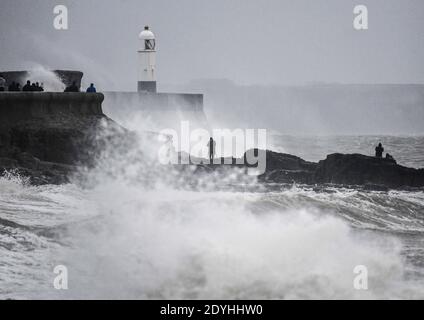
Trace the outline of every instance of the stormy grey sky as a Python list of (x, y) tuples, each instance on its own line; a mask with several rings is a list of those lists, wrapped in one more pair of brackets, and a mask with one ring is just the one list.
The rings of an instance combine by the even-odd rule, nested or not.
[[(86, 81), (95, 81), (105, 89), (117, 89), (134, 90), (136, 85), (137, 36), (145, 24), (151, 25), (158, 42), (157, 73), (159, 83), (178, 84), (199, 78), (227, 78), (241, 84), (300, 84), (314, 82), (368, 83), (424, 83), (424, 1), (419, 0), (226, 0), (150, 0), (0, 0), (0, 70), (24, 69), (33, 64), (40, 64), (52, 68), (84, 70)], [(352, 26), (354, 5), (365, 4), (369, 10), (369, 31), (355, 31)], [(69, 8), (69, 31), (58, 31), (53, 28), (53, 6), (63, 4)]]

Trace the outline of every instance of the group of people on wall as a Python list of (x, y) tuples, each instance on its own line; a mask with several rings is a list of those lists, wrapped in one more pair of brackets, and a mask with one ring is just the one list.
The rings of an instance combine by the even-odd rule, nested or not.
[[(8, 91), (11, 92), (21, 92), (19, 91), (28, 92), (44, 92), (44, 87), (43, 83), (35, 82), (31, 82), (29, 79), (22, 88), (20, 83), (13, 81), (7, 87), (7, 81), (0, 74), (0, 92)], [(65, 88), (64, 92), (81, 92), (79, 87), (74, 80), (71, 85)], [(87, 93), (96, 93), (96, 88), (92, 82), (86, 90)]]
[[(32, 83), (28, 80), (24, 86), (23, 85), (22, 91), (27, 92), (43, 92), (44, 90), (44, 86), (41, 82), (41, 86), (38, 82)], [(12, 83), (9, 87), (9, 91), (20, 91), (20, 84), (18, 83), (12, 82)]]
[(27, 92), (42, 92), (44, 91), (44, 87), (43, 83), (35, 82), (31, 82), (29, 79), (26, 83), (22, 88), (19, 82), (12, 81), (7, 87), (7, 83), (5, 79), (0, 75), (0, 91), (4, 92), (5, 91), (14, 92), (18, 92), (22, 91)]

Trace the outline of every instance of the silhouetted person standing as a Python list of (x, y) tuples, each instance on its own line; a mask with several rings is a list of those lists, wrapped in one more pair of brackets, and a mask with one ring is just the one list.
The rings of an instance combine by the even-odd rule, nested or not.
[(22, 90), (23, 91), (27, 92), (32, 91), (31, 88), (31, 84), (29, 80), (28, 80), (24, 86)]
[(92, 82), (88, 88), (87, 88), (86, 92), (89, 93), (94, 93), (96, 92), (96, 88), (95, 88), (93, 83)]
[(374, 155), (378, 158), (382, 158), (383, 156), (384, 149), (381, 143), (379, 143), (377, 147), (375, 149), (376, 155)]
[(213, 162), (214, 157), (215, 153), (216, 143), (213, 139), (211, 136), (208, 144), (209, 152), (209, 156), (210, 164), (214, 163)]

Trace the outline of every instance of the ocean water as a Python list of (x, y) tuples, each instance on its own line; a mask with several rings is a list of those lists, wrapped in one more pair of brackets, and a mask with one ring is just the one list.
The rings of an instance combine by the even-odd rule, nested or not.
[[(105, 156), (96, 170), (86, 173), (84, 180), (65, 185), (30, 186), (24, 178), (11, 173), (0, 178), (0, 299), (7, 299), (230, 299), (424, 299), (424, 192), (391, 191), (379, 192), (332, 188), (324, 189), (318, 192), (306, 187), (294, 186), (288, 189), (248, 182), (229, 189), (210, 188), (192, 189), (184, 187), (184, 177), (175, 177), (162, 167), (158, 169), (134, 156), (122, 158)], [(424, 163), (424, 137), (303, 137), (273, 136), (272, 141), (273, 148), (312, 160), (323, 159), (329, 152), (352, 152), (371, 153), (376, 142), (381, 140), (388, 151), (402, 164), (422, 168)], [(54, 289), (54, 267), (64, 265), (68, 272), (68, 290)], [(356, 266), (365, 266), (368, 272), (367, 290), (359, 290), (354, 286)], [(145, 180), (153, 171), (156, 176), (150, 184)], [(238, 181), (238, 172), (228, 173), (233, 181)], [(206, 185), (218, 185), (221, 179), (207, 181)], [(176, 183), (169, 183), (169, 179), (176, 179)]]

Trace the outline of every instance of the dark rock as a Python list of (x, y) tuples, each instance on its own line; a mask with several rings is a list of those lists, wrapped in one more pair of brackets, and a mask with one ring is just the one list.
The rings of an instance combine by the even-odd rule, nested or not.
[(18, 167), (18, 161), (14, 159), (6, 158), (1, 157), (0, 160), (0, 168), (14, 168)]
[(310, 184), (314, 184), (313, 175), (313, 171), (297, 170), (271, 170), (273, 171), (268, 171), (263, 175), (261, 175), (259, 179), (262, 181), (280, 183), (289, 183)]
[[(318, 163), (308, 162), (298, 157), (286, 154), (282, 154), (270, 151), (266, 151), (266, 171), (259, 179), (266, 182), (285, 183), (294, 183), (314, 185), (318, 184), (321, 185), (327, 184), (341, 186), (345, 187), (360, 186), (367, 190), (386, 191), (390, 188), (411, 188), (424, 187), (424, 169), (420, 169), (408, 168), (397, 164), (394, 159), (377, 158), (358, 154), (333, 154)], [(255, 156), (264, 151), (250, 150), (247, 152), (255, 152)]]
[(282, 165), (282, 169), (287, 170), (309, 171), (313, 171), (316, 167), (316, 163), (310, 162), (304, 160), (299, 157), (287, 154), (282, 154), (274, 152), (267, 151), (267, 168), (269, 167), (270, 170), (272, 170), (278, 166)]
[(248, 151), (244, 155), (245, 160), (249, 153), (254, 153), (254, 155), (259, 156), (259, 152), (264, 153), (265, 151), (266, 161), (266, 171), (264, 175), (260, 176), (260, 180), (281, 183), (290, 183), (313, 184), (313, 173), (316, 167), (316, 163), (309, 162), (304, 160), (299, 157), (288, 154), (279, 153), (267, 150), (266, 151), (262, 150), (253, 149)]
[[(296, 156), (269, 151), (253, 149), (246, 152), (243, 158), (245, 165), (235, 165), (236, 160), (239, 164), (241, 159), (234, 159), (233, 165), (197, 165), (196, 170), (192, 173), (213, 173), (229, 167), (237, 168), (256, 167), (256, 165), (248, 165), (246, 159), (249, 154), (259, 158), (259, 152), (266, 153), (266, 172), (259, 177), (259, 181), (270, 183), (287, 184), (294, 184), (292, 183), (319, 186), (334, 186), (346, 188), (361, 188), (365, 190), (383, 191), (387, 191), (391, 188), (400, 188), (404, 189), (413, 188), (420, 188), (424, 187), (424, 169), (418, 169), (408, 168), (397, 164), (394, 159), (379, 158), (356, 154), (333, 154), (318, 163), (308, 162)], [(223, 158), (220, 163), (224, 163)]]
[(37, 170), (39, 166), (40, 162), (40, 160), (29, 153), (27, 152), (21, 152), (23, 153), (19, 153), (16, 158), (20, 166), (31, 169)]
[[(275, 151), (253, 149), (247, 151), (244, 158), (248, 157), (249, 153), (254, 153), (255, 156), (259, 156), (259, 152), (262, 153), (266, 152), (266, 171), (269, 172), (276, 170), (306, 171), (306, 172), (315, 170), (317, 164), (315, 163), (306, 161), (296, 156), (288, 154), (273, 152)], [(246, 159), (244, 163), (247, 163)]]
[(314, 178), (317, 183), (347, 184), (352, 185), (377, 185), (391, 188), (412, 187), (424, 187), (424, 170), (409, 168), (398, 165), (392, 160), (373, 157), (357, 154), (331, 154), (326, 159), (319, 162), (314, 174)]
[(382, 191), (386, 192), (390, 190), (390, 188), (386, 186), (382, 185), (370, 184), (368, 183), (363, 186), (364, 191), (365, 190), (376, 191)]

